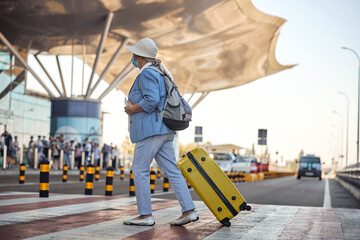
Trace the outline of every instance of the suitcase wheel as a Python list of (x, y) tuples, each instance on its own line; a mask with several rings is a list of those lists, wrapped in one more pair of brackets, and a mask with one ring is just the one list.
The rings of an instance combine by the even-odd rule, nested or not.
[(251, 206), (249, 204), (248, 206), (246, 202), (245, 202), (241, 204), (240, 207), (240, 211), (245, 211), (243, 210), (250, 211), (251, 210)]
[(220, 223), (227, 227), (230, 227), (231, 226), (231, 222), (229, 220), (231, 219), (228, 218), (226, 218), (222, 220), (221, 219)]

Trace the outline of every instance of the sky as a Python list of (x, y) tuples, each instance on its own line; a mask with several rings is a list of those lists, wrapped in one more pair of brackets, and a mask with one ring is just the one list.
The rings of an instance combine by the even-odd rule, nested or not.
[[(349, 164), (356, 163), (357, 118), (358, 110), (358, 67), (360, 63), (352, 52), (341, 49), (342, 45), (351, 48), (360, 54), (360, 0), (252, 0), (253, 4), (262, 12), (283, 18), (287, 20), (281, 29), (276, 48), (276, 57), (279, 63), (286, 65), (297, 64), (294, 68), (271, 75), (239, 87), (210, 93), (193, 111), (193, 119), (189, 128), (179, 133), (179, 141), (183, 144), (193, 142), (195, 126), (203, 126), (203, 141), (215, 144), (233, 144), (248, 148), (255, 144), (257, 153), (262, 150), (257, 144), (258, 129), (263, 128), (268, 130), (268, 149), (272, 160), (294, 160), (302, 149), (305, 154), (314, 154), (321, 157), (322, 161), (330, 165), (332, 157), (337, 161), (340, 154), (346, 155), (346, 134), (347, 118), (346, 112), (347, 100), (338, 91), (345, 93), (349, 99), (349, 125), (348, 152)], [(125, 94), (114, 90), (103, 101), (102, 110), (106, 112), (104, 123), (104, 141), (120, 145), (127, 134), (127, 117), (123, 110)], [(55, 58), (41, 56), (41, 59), (55, 65)], [(39, 68), (30, 56), (28, 61), (35, 69)], [(81, 61), (75, 60), (75, 69), (81, 69)], [(91, 71), (86, 65), (85, 79), (89, 78)], [(81, 89), (81, 81), (76, 81), (74, 88)], [(105, 89), (107, 84), (102, 82), (98, 91)], [(68, 64), (69, 58), (64, 56), (61, 61)], [(39, 69), (40, 77), (44, 76)]]

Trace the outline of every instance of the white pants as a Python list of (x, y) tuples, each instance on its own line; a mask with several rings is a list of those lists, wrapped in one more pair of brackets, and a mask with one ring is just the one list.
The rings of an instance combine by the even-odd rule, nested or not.
[(134, 174), (134, 179), (136, 196), (139, 215), (148, 215), (152, 214), (151, 203), (150, 176), (150, 166), (153, 159), (155, 159), (160, 168), (167, 176), (173, 188), (182, 208), (182, 212), (185, 212), (196, 208), (195, 207), (186, 183), (180, 170), (176, 164), (176, 160), (174, 152), (173, 143), (174, 134), (167, 134), (163, 135), (159, 135), (150, 137), (145, 139), (140, 142), (136, 143), (134, 155), (134, 159), (132, 165), (132, 170)]

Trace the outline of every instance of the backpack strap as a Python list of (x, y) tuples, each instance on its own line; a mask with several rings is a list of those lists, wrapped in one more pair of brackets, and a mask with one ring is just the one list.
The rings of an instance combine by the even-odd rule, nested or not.
[[(164, 77), (164, 73), (161, 72), (161, 70), (154, 66), (148, 66), (150, 67), (146, 67), (152, 69), (159, 73)], [(142, 92), (140, 81), (141, 79), (141, 74), (140, 74), (138, 83), (140, 91)], [(161, 112), (159, 108), (157, 107), (155, 107), (155, 110), (160, 114)], [(158, 114), (156, 114), (156, 121), (158, 121)]]

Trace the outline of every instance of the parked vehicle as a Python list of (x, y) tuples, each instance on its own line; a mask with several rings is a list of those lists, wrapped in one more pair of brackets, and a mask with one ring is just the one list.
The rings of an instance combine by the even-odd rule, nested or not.
[(299, 179), (302, 177), (318, 177), (320, 181), (322, 179), (321, 174), (322, 174), (321, 169), (321, 163), (320, 158), (313, 155), (307, 155), (305, 156), (301, 156), (300, 161), (298, 165), (298, 170), (297, 179)]
[(231, 172), (233, 169), (233, 165), (235, 161), (235, 155), (231, 152), (215, 151), (210, 154), (210, 156), (219, 166), (224, 172)]
[(250, 173), (251, 158), (245, 157), (238, 155), (237, 154), (235, 161), (233, 165), (233, 170), (236, 171), (241, 172)]

